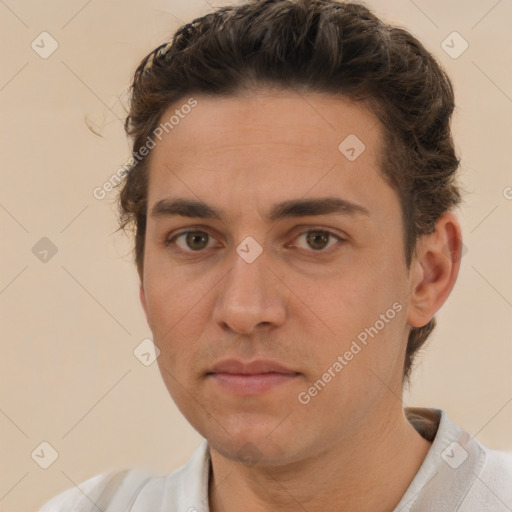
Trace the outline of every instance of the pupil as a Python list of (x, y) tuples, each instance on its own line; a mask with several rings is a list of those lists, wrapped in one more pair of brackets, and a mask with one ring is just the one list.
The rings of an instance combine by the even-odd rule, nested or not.
[[(202, 249), (207, 243), (207, 235), (204, 233), (199, 234), (193, 233), (188, 233), (187, 236), (187, 244), (191, 249), (196, 250)], [(198, 245), (194, 244), (198, 243)]]
[[(320, 232), (312, 232), (308, 233), (308, 238), (307, 236), (308, 244), (315, 250), (319, 250), (326, 246), (328, 242), (329, 234), (325, 232)], [(319, 242), (320, 246), (316, 246)]]

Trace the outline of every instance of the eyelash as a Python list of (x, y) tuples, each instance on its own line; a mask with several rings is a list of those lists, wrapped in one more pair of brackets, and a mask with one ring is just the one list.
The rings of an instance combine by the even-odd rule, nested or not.
[[(195, 251), (182, 249), (175, 244), (175, 241), (180, 237), (185, 236), (190, 233), (203, 233), (214, 240), (214, 237), (206, 230), (195, 228), (197, 229), (188, 229), (177, 233), (172, 237), (164, 241), (165, 248), (173, 245), (175, 246), (174, 250), (183, 254), (191, 255), (203, 253), (208, 249), (203, 249)], [(341, 242), (346, 242), (346, 239), (334, 233), (327, 229), (320, 227), (312, 227), (296, 235), (295, 239), (312, 232), (316, 232), (325, 233)], [(341, 248), (335, 246), (339, 244), (335, 244), (326, 249), (312, 250), (314, 249), (300, 249), (309, 253), (327, 255), (335, 252)]]

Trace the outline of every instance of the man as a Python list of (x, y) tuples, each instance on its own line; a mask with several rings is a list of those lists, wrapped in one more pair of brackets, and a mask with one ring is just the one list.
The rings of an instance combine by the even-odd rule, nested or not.
[(512, 511), (512, 455), (488, 449), (451, 422), (444, 411), (402, 408), (402, 387), (409, 377), (414, 356), (435, 326), (434, 316), (450, 294), (459, 272), (462, 242), (459, 224), (452, 211), (461, 199), (454, 180), (458, 166), (449, 127), (454, 104), (450, 81), (431, 55), (406, 31), (386, 25), (361, 5), (330, 1), (253, 0), (235, 7), (224, 8), (182, 27), (171, 41), (147, 55), (135, 73), (127, 132), (133, 139), (134, 162), (120, 193), (121, 223), (135, 226), (135, 259), (141, 282), (140, 298), (159, 353), (158, 364), (166, 386), (184, 416), (205, 440), (186, 466), (162, 478), (137, 469), (98, 475), (46, 503), (42, 511), (86, 510), (177, 511), (391, 511)]

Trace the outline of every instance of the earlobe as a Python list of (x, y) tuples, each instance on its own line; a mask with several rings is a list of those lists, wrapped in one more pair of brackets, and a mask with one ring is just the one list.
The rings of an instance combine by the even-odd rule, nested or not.
[(418, 242), (416, 254), (411, 265), (415, 268), (411, 269), (411, 297), (407, 320), (407, 323), (413, 327), (421, 327), (427, 324), (447, 299), (453, 288), (459, 272), (462, 249), (462, 237), (460, 227), (457, 218), (451, 213), (447, 212), (440, 217), (436, 223), (435, 231), (429, 235), (424, 235)]

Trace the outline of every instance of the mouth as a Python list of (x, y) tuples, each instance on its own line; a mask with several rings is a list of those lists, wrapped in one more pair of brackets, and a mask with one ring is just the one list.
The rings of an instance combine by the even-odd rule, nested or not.
[(249, 362), (245, 362), (231, 359), (219, 362), (206, 375), (214, 384), (227, 391), (236, 395), (252, 396), (261, 394), (291, 382), (299, 377), (300, 373), (290, 369), (274, 361), (266, 360), (258, 360)]

